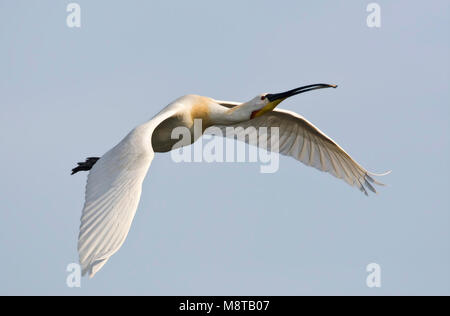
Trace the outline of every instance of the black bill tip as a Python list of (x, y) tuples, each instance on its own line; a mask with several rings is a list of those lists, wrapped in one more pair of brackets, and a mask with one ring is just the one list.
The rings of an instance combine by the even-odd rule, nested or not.
[(304, 86), (290, 90), (285, 92), (273, 94), (267, 94), (266, 96), (271, 102), (276, 100), (285, 99), (292, 96), (302, 93), (318, 89), (329, 88), (337, 88), (337, 85), (320, 83), (319, 84), (315, 84)]

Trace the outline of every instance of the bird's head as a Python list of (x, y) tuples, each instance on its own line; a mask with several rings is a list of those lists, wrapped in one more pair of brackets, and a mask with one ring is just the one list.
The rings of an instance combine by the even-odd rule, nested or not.
[(279, 104), (286, 99), (292, 96), (309, 91), (325, 88), (336, 88), (338, 85), (324, 84), (313, 84), (293, 89), (285, 92), (272, 94), (268, 93), (262, 94), (257, 96), (253, 99), (247, 102), (248, 107), (251, 111), (250, 119), (260, 116), (267, 112), (271, 111)]

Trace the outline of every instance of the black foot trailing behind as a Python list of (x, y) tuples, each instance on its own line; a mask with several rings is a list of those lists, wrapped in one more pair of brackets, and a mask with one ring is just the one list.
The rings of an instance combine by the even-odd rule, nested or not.
[(71, 175), (72, 175), (80, 171), (89, 171), (93, 166), (100, 158), (98, 157), (88, 157), (85, 162), (78, 162), (78, 166), (72, 169), (72, 171)]

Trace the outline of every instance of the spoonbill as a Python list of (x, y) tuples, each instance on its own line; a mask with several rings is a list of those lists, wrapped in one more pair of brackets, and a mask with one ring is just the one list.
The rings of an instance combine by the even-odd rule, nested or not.
[(387, 175), (369, 172), (356, 162), (335, 142), (302, 116), (293, 112), (275, 108), (284, 100), (292, 96), (312, 90), (338, 87), (330, 84), (312, 84), (280, 93), (259, 95), (247, 102), (243, 103), (216, 100), (211, 98), (195, 95), (187, 95), (179, 98), (168, 105), (150, 120), (136, 127), (113, 148), (100, 157), (89, 157), (72, 170), (72, 174), (82, 171), (89, 171), (85, 195), (85, 202), (82, 212), (78, 244), (79, 258), (83, 275), (88, 274), (92, 278), (124, 242), (128, 233), (140, 199), (142, 184), (155, 153), (171, 151), (177, 140), (171, 138), (171, 133), (174, 128), (181, 126), (192, 129), (195, 119), (202, 119), (203, 131), (209, 126), (228, 127), (243, 127), (242, 131), (249, 127), (279, 127), (279, 153), (292, 157), (307, 165), (329, 173), (362, 191), (367, 196), (367, 190), (377, 193), (373, 184), (384, 185), (371, 177)]

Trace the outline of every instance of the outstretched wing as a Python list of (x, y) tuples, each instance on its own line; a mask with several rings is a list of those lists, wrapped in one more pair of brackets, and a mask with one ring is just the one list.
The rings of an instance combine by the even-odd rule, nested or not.
[(87, 181), (84, 207), (82, 213), (78, 244), (79, 258), (83, 275), (88, 273), (91, 278), (122, 245), (128, 233), (140, 199), (142, 184), (154, 155), (151, 143), (151, 135), (156, 126), (162, 121), (174, 113), (167, 111), (159, 114), (153, 119), (147, 123), (139, 126), (132, 131), (117, 145), (101, 157), (90, 170)]
[[(243, 127), (239, 129), (235, 129), (234, 135), (226, 135), (226, 126), (219, 126), (227, 137), (236, 137), (239, 139), (244, 139), (248, 143), (251, 138), (258, 139), (258, 147), (279, 152), (284, 155), (290, 156), (309, 166), (315, 167), (319, 170), (330, 173), (336, 177), (344, 180), (349, 184), (358, 188), (367, 195), (367, 189), (377, 193), (372, 184), (375, 183), (379, 185), (384, 185), (371, 177), (374, 176), (381, 176), (385, 174), (375, 174), (370, 172), (365, 169), (349, 156), (339, 145), (299, 114), (290, 111), (279, 109), (275, 110), (248, 121), (232, 125), (230, 127)], [(272, 139), (270, 127), (278, 127), (279, 131), (279, 140)], [(267, 127), (267, 129), (259, 129), (259, 127)], [(261, 141), (261, 139), (267, 139), (267, 141)], [(252, 135), (252, 133), (257, 133), (257, 135)], [(230, 103), (230, 107), (234, 106)], [(250, 129), (247, 127), (255, 127)]]

